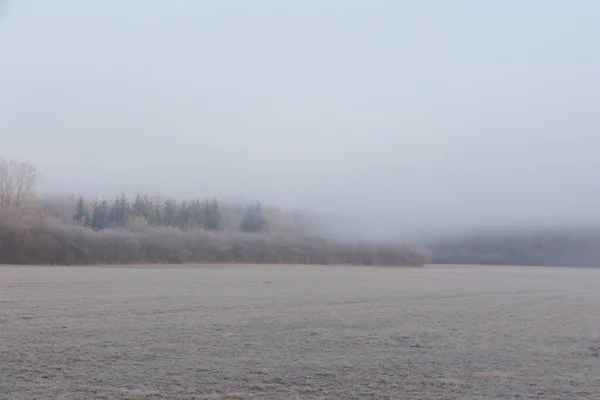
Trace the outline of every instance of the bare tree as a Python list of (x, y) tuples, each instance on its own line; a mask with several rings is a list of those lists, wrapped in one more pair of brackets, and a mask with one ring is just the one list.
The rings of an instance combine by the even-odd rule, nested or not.
[(0, 212), (7, 212), (17, 218), (21, 218), (33, 210), (35, 197), (35, 185), (41, 177), (38, 169), (32, 163), (11, 159), (10, 161), (0, 156)]

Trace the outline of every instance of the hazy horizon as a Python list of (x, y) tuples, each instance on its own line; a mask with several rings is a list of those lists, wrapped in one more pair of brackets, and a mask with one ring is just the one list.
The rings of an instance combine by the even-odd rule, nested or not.
[(600, 185), (594, 174), (600, 169), (598, 125), (600, 121), (600, 56), (595, 43), (600, 34), (600, 3), (589, 0), (574, 2), (557, 1), (456, 2), (338, 1), (203, 1), (108, 1), (100, 2), (11, 2), (0, 22), (0, 127), (4, 139), (0, 155), (32, 161), (45, 174), (41, 192), (107, 196), (138, 191), (184, 198), (209, 196), (257, 200), (318, 210), (373, 223), (363, 228), (385, 234), (521, 224), (571, 224), (600, 223), (597, 211)]

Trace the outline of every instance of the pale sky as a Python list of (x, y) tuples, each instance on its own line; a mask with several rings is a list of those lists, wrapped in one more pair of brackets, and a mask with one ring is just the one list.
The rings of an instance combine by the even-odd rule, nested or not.
[(41, 191), (93, 195), (143, 191), (180, 197), (213, 196), (249, 199), (321, 209), (328, 212), (374, 215), (393, 229), (433, 228), (459, 224), (600, 222), (600, 2), (593, 0), (424, 1), (378, 0), (259, 0), (253, 1), (199, 0), (12, 0), (0, 24), (0, 155), (28, 160), (38, 165), (45, 176)]

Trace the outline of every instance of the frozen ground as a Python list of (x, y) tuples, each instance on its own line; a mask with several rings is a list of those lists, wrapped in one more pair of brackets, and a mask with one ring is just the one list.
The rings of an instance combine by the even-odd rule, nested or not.
[(371, 399), (600, 399), (600, 270), (542, 268), (455, 267), (395, 268), (260, 266), (216, 267), (150, 267), (128, 268), (88, 267), (0, 267), (0, 399), (9, 399)]

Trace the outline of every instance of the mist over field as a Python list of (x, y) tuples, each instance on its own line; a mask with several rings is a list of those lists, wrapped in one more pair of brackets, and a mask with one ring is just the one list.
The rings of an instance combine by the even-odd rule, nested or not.
[(44, 175), (37, 189), (39, 197), (79, 196), (110, 200), (124, 193), (131, 200), (139, 193), (181, 200), (217, 198), (240, 206), (255, 202), (319, 214), (324, 234), (338, 238), (418, 241), (490, 230), (587, 228), (599, 225), (598, 204), (600, 181), (596, 179), (600, 94), (600, 59), (595, 51), (600, 5), (593, 0), (483, 3), (472, 0), (410, 4), (388, 0), (330, 2), (142, 1), (110, 1), (98, 2), (6, 2), (0, 26), (0, 129), (3, 157), (31, 161)]
[(46, 399), (226, 400), (327, 399), (497, 399), (600, 400), (600, 338), (598, 314), (600, 273), (600, 52), (600, 0), (412, 1), (386, 0), (106, 0), (100, 1), (0, 0), (0, 397), (13, 400)]

